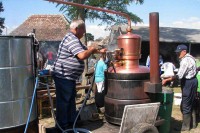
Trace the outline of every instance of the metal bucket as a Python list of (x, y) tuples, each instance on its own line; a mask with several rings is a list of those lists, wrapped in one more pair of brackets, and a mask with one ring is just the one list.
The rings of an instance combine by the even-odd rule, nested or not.
[[(34, 86), (33, 65), (32, 38), (30, 37), (4, 36), (0, 36), (0, 92), (0, 132), (6, 129), (10, 130), (11, 128), (15, 128), (26, 124), (27, 119), (32, 98)], [(32, 113), (30, 118), (30, 122), (36, 120), (37, 116), (36, 105), (36, 101), (33, 106)]]

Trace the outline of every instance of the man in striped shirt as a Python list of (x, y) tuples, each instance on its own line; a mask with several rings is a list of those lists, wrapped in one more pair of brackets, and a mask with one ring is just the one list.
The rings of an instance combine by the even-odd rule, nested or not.
[[(163, 85), (167, 83), (165, 82), (171, 81), (177, 78), (181, 80), (182, 99), (181, 106), (181, 111), (183, 115), (183, 121), (181, 131), (189, 131), (190, 129), (190, 123), (192, 126), (192, 128), (196, 128), (196, 114), (194, 108), (198, 82), (196, 76), (196, 65), (194, 57), (187, 53), (187, 46), (182, 44), (177, 46), (176, 52), (180, 60), (180, 67), (176, 76), (173, 76), (169, 78), (163, 80), (162, 83)], [(191, 119), (192, 117), (192, 122), (194, 123), (191, 123)]]
[(74, 120), (75, 122), (76, 114), (76, 106), (75, 102), (76, 92), (76, 81), (81, 75), (84, 69), (84, 59), (87, 59), (91, 54), (96, 53), (105, 53), (107, 49), (101, 49), (100, 51), (93, 47), (88, 48), (84, 45), (82, 44), (80, 40), (83, 36), (85, 32), (85, 26), (84, 21), (80, 20), (73, 20), (70, 25), (70, 30), (63, 39), (59, 46), (57, 57), (54, 63), (54, 65), (52, 75), (54, 79), (56, 88), (56, 117), (57, 121), (61, 128), (65, 130), (66, 129), (73, 125)]

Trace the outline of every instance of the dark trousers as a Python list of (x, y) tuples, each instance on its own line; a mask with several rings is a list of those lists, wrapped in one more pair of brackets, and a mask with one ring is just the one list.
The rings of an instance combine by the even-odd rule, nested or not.
[(75, 86), (76, 88), (76, 81), (65, 79), (59, 78), (54, 76), (53, 78), (54, 78), (56, 89), (56, 119), (59, 125), (64, 129), (66, 128), (75, 121), (76, 115), (76, 105), (75, 101), (76, 93)]
[(187, 114), (192, 113), (192, 110), (195, 105), (195, 100), (196, 96), (197, 88), (198, 83), (196, 78), (191, 78), (193, 79), (182, 79), (181, 82), (182, 95), (181, 110), (184, 116), (184, 114)]
[(100, 93), (97, 91), (96, 90), (95, 97), (95, 102), (97, 107), (99, 108), (104, 107), (104, 100), (105, 94), (105, 90), (104, 90)]
[(195, 105), (197, 113), (198, 117), (200, 116), (200, 92), (197, 92), (196, 103), (196, 107)]

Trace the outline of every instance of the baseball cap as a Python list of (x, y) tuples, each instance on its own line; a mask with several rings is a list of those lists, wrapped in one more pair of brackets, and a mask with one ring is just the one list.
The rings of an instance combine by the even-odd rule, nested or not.
[(187, 50), (187, 46), (183, 44), (179, 45), (178, 45), (175, 51), (176, 52), (181, 52), (183, 50)]

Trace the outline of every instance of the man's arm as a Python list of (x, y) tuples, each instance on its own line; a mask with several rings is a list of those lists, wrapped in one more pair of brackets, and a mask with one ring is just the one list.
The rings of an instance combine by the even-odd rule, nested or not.
[(168, 82), (176, 79), (176, 76), (173, 76), (162, 80), (162, 85), (164, 85)]
[(77, 54), (77, 57), (81, 60), (83, 60), (89, 58), (90, 55), (96, 53), (105, 53), (106, 51), (106, 49), (97, 50), (97, 49), (93, 47), (89, 47), (88, 50), (86, 50)]

